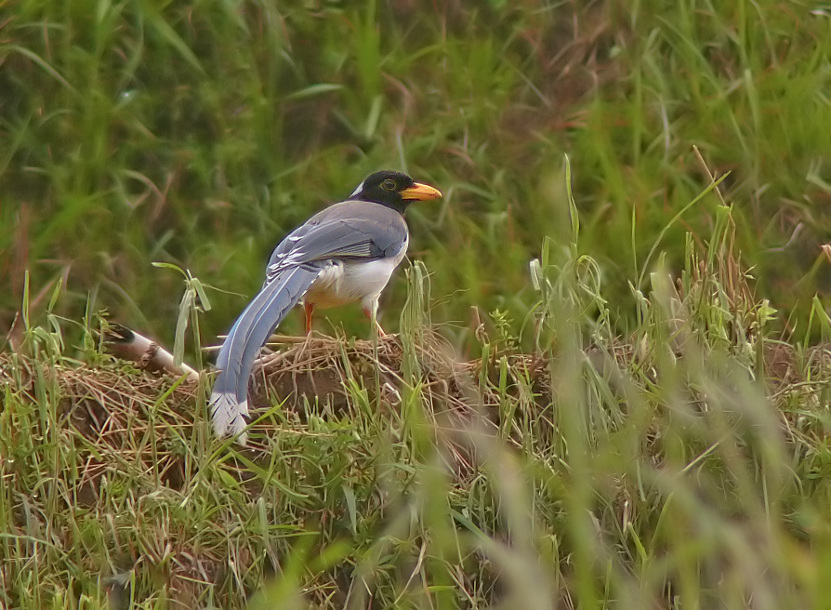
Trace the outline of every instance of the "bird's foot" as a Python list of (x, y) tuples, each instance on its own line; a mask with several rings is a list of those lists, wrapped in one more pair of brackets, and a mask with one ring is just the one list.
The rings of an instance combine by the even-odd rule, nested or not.
[(313, 328), (313, 319), (314, 305), (310, 303), (304, 303), (305, 321), (305, 326), (307, 337), (311, 335)]

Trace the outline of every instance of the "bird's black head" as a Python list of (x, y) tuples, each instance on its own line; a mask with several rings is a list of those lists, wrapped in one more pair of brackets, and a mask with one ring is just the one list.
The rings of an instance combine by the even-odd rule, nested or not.
[(442, 195), (440, 191), (428, 185), (417, 183), (409, 176), (401, 172), (389, 170), (383, 170), (370, 175), (357, 187), (350, 197), (351, 200), (358, 200), (379, 203), (403, 213), (410, 203), (417, 201), (440, 198)]

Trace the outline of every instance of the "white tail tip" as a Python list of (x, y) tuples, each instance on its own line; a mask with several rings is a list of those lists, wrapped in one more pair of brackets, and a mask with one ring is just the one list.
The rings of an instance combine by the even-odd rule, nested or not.
[(248, 415), (248, 406), (247, 401), (238, 402), (233, 394), (229, 392), (212, 393), (209, 404), (211, 409), (214, 432), (220, 437), (227, 436), (237, 436), (237, 443), (245, 445), (248, 437), (244, 431), (247, 424), (244, 417)]

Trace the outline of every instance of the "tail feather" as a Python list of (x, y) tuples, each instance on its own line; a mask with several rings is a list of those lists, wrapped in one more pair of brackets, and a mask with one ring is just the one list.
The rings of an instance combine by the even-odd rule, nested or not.
[(214, 429), (219, 437), (228, 434), (239, 435), (240, 442), (245, 443), (245, 437), (241, 433), (246, 424), (244, 417), (248, 414), (247, 395), (248, 381), (259, 350), (285, 316), (300, 300), (321, 270), (318, 266), (301, 265), (288, 268), (276, 275), (272, 281), (266, 284), (241, 314), (229, 332), (217, 358), (217, 366), (220, 370), (214, 386), (210, 401)]

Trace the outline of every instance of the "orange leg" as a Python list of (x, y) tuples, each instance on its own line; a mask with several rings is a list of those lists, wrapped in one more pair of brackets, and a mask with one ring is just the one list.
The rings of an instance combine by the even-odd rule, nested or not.
[(370, 319), (378, 333), (378, 336), (386, 336), (385, 332), (377, 320), (377, 303), (375, 311), (372, 307), (362, 307), (363, 311), (367, 318)]
[(310, 303), (304, 303), (306, 333), (311, 334), (313, 327), (313, 319), (314, 305)]

